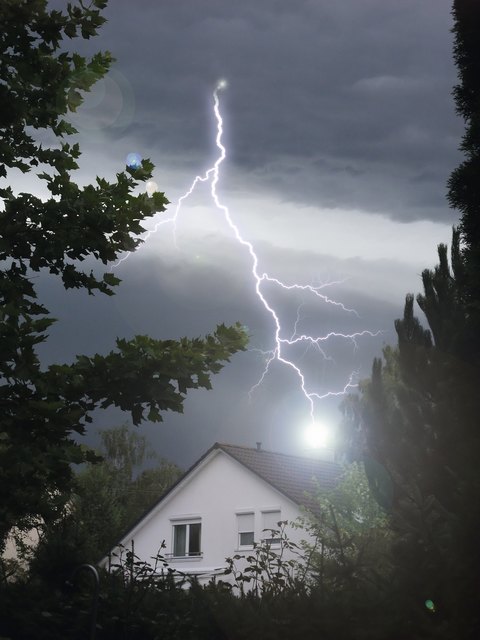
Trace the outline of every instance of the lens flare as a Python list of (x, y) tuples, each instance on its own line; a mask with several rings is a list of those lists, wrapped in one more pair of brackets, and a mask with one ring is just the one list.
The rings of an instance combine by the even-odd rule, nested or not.
[(142, 160), (141, 155), (135, 152), (130, 152), (126, 157), (126, 165), (132, 169), (138, 169), (141, 165)]
[(148, 196), (151, 197), (154, 193), (158, 191), (158, 185), (155, 181), (151, 180), (150, 180), (146, 182), (145, 189)]
[(429, 599), (428, 598), (425, 602), (425, 605), (428, 610), (432, 613), (435, 613), (435, 605), (433, 601)]

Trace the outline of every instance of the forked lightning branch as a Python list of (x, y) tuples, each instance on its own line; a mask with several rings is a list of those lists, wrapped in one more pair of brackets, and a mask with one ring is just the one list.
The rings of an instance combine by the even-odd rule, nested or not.
[[(171, 216), (162, 217), (144, 237), (145, 241), (165, 224), (172, 224), (174, 229), (183, 204), (193, 193), (199, 183), (208, 183), (213, 204), (222, 215), (237, 242), (249, 254), (251, 263), (251, 281), (260, 304), (271, 319), (272, 327), (272, 347), (267, 351), (262, 351), (265, 361), (265, 367), (259, 379), (251, 388), (250, 394), (254, 393), (266, 378), (274, 362), (292, 370), (307, 403), (312, 422), (315, 420), (315, 404), (328, 397), (344, 395), (356, 386), (356, 372), (351, 372), (340, 388), (320, 392), (308, 386), (306, 374), (298, 360), (287, 354), (288, 347), (295, 345), (315, 346), (322, 357), (326, 357), (322, 347), (330, 340), (339, 339), (352, 342), (356, 346), (356, 340), (363, 337), (376, 337), (380, 331), (373, 332), (366, 329), (352, 333), (345, 333), (332, 331), (322, 335), (298, 334), (297, 329), (299, 318), (298, 312), (294, 330), (289, 332), (282, 325), (279, 311), (265, 285), (282, 289), (287, 292), (300, 292), (324, 304), (336, 307), (345, 313), (358, 315), (355, 310), (347, 308), (341, 303), (329, 297), (323, 292), (331, 283), (316, 286), (300, 283), (287, 283), (265, 272), (260, 266), (260, 262), (252, 242), (244, 238), (233, 218), (228, 207), (220, 200), (217, 189), (220, 178), (220, 169), (226, 158), (226, 149), (223, 143), (223, 120), (220, 109), (220, 93), (227, 88), (227, 80), (221, 79), (213, 91), (213, 112), (216, 124), (216, 133), (215, 142), (218, 153), (215, 163), (202, 174), (196, 176), (188, 189), (179, 199)], [(156, 189), (157, 185), (150, 181), (146, 186), (149, 193)], [(115, 266), (126, 260), (130, 254), (126, 254)]]

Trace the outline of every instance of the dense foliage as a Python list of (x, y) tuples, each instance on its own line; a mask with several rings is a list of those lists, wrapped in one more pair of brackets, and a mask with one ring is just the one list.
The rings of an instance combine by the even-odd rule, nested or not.
[[(277, 523), (279, 528), (268, 530), (268, 535), (248, 553), (228, 558), (226, 574), (204, 587), (177, 572), (171, 573), (165, 558), (160, 554), (147, 564), (125, 549), (112, 559), (112, 573), (100, 572), (100, 586), (95, 629), (98, 640), (121, 638), (149, 640), (158, 638), (240, 640), (253, 638), (288, 639), (361, 640), (412, 637), (412, 625), (429, 627), (432, 621), (427, 613), (418, 610), (414, 616), (397, 616), (390, 592), (384, 588), (389, 576), (379, 563), (375, 568), (384, 580), (371, 582), (365, 579), (373, 568), (371, 551), (364, 556), (366, 547), (382, 538), (386, 518), (371, 497), (362, 470), (354, 466), (346, 470), (343, 479), (333, 492), (318, 491), (318, 508), (304, 522), (317, 539), (316, 543), (303, 549), (288, 539), (284, 522)], [(36, 568), (14, 582), (0, 582), (0, 635), (14, 640), (30, 637), (48, 640), (59, 637), (78, 638), (85, 637), (92, 621), (93, 575), (86, 567), (76, 573), (71, 565), (70, 572), (55, 581)], [(13, 604), (20, 599), (29, 612), (27, 617)], [(356, 515), (355, 525), (350, 521), (349, 512)], [(326, 547), (318, 554), (320, 540)]]
[[(159, 458), (146, 444), (146, 439), (127, 425), (102, 431), (101, 436), (102, 446), (99, 451), (101, 462), (87, 464), (74, 478), (73, 489), (68, 505), (58, 519), (41, 527), (38, 544), (33, 548), (27, 548), (24, 554), (25, 560), (29, 562), (29, 571), (51, 585), (58, 585), (68, 578), (75, 567), (85, 563), (97, 563), (117, 542), (126, 529), (146, 512), (181, 475), (180, 469), (172, 463)], [(144, 468), (148, 461), (149, 468)]]
[(353, 595), (375, 583), (380, 587), (388, 581), (390, 574), (389, 560), (390, 534), (388, 518), (385, 511), (379, 504), (369, 485), (363, 464), (354, 463), (345, 467), (341, 480), (333, 489), (327, 490), (318, 485), (315, 497), (316, 510), (308, 512), (300, 524), (311, 536), (302, 545), (304, 557), (308, 558), (307, 564), (308, 568), (307, 577), (311, 580), (324, 592), (341, 594), (347, 591)]
[[(475, 0), (453, 0), (453, 11), (455, 41), (453, 54), (458, 71), (459, 83), (454, 89), (453, 93), (457, 112), (465, 122), (465, 131), (460, 148), (464, 153), (464, 161), (452, 172), (448, 185), (448, 198), (451, 205), (460, 212), (460, 229), (468, 274), (466, 285), (466, 292), (469, 314), (474, 316), (475, 322), (479, 322), (480, 276), (480, 204), (478, 176), (480, 172), (480, 47), (479, 5)], [(475, 340), (475, 354), (478, 359), (480, 348), (479, 344), (480, 338), (472, 332), (468, 336), (469, 340)]]
[[(67, 116), (81, 105), (84, 93), (107, 72), (112, 60), (110, 53), (97, 53), (89, 60), (68, 50), (63, 40), (92, 37), (104, 21), (101, 11), (107, 3), (103, 0), (68, 4), (65, 12), (48, 10), (46, 0), (4, 0), (0, 5), (0, 178), (8, 178), (11, 170), (41, 169), (40, 179), (45, 181), (51, 196), (45, 201), (29, 193), (15, 194), (9, 185), (0, 189), (3, 206), (0, 217), (0, 549), (11, 526), (27, 528), (38, 522), (56, 518), (65, 504), (65, 492), (72, 480), (71, 464), (83, 462), (93, 456), (71, 436), (83, 434), (94, 410), (113, 405), (130, 412), (135, 425), (145, 419), (159, 421), (164, 410), (181, 411), (187, 389), (210, 388), (210, 374), (218, 372), (233, 353), (245, 347), (246, 339), (239, 326), (229, 328), (222, 325), (204, 339), (157, 340), (144, 336), (116, 341), (116, 348), (106, 355), (78, 356), (75, 362), (42, 368), (36, 346), (47, 339), (47, 330), (54, 321), (46, 307), (37, 298), (34, 275), (41, 270), (61, 278), (65, 289), (76, 288), (112, 295), (120, 281), (110, 272), (98, 276), (92, 267), (82, 270), (81, 263), (93, 264), (94, 259), (106, 265), (125, 251), (134, 250), (141, 241), (142, 220), (164, 210), (168, 201), (162, 193), (132, 195), (134, 188), (152, 175), (153, 164), (145, 158), (139, 167), (127, 167), (111, 182), (97, 177), (96, 184), (80, 187), (73, 181), (70, 173), (78, 167), (79, 147), (63, 140), (76, 133)], [(55, 141), (49, 146), (38, 141), (49, 137)]]

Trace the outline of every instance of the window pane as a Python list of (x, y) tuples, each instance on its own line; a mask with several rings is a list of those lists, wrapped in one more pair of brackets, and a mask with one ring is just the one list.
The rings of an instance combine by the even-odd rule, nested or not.
[(200, 548), (201, 538), (201, 523), (194, 523), (189, 525), (189, 555), (199, 555), (201, 547)]
[(174, 556), (186, 556), (186, 529), (187, 525), (183, 524), (184, 525), (174, 525)]
[(240, 546), (253, 546), (254, 540), (254, 532), (242, 532), (239, 534), (239, 538)]

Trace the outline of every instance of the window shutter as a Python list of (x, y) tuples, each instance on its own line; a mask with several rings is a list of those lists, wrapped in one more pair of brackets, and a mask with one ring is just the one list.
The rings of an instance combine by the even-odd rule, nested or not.
[(263, 524), (262, 529), (273, 529), (278, 530), (279, 528), (278, 523), (281, 519), (281, 514), (280, 510), (273, 511), (263, 512)]
[(246, 513), (244, 514), (237, 514), (238, 524), (238, 529), (239, 533), (244, 532), (254, 532), (254, 513)]

